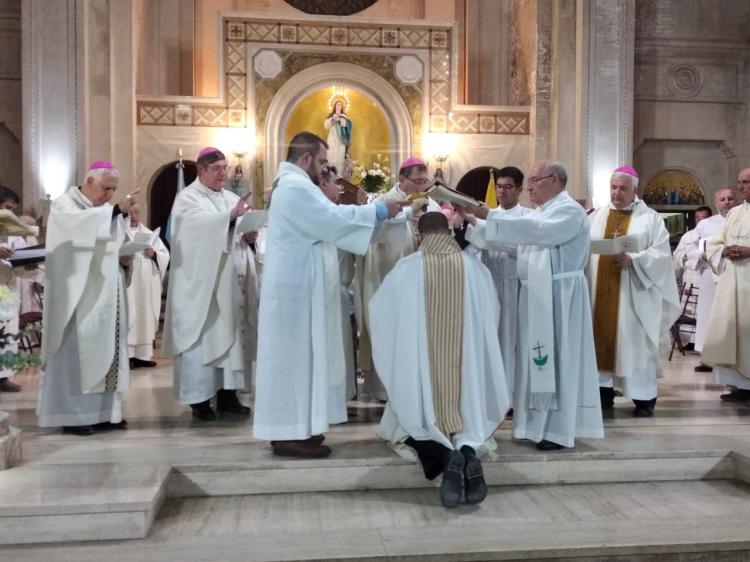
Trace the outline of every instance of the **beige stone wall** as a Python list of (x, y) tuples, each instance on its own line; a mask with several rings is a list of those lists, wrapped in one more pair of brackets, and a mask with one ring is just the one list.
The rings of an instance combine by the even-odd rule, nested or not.
[(22, 198), (22, 117), (21, 64), (21, 0), (0, 0), (0, 169), (0, 182), (10, 187)]
[(703, 184), (707, 202), (712, 204), (712, 193), (724, 186), (734, 184), (738, 170), (750, 165), (750, 74), (748, 70), (750, 47), (750, 2), (734, 0), (695, 0), (687, 3), (676, 0), (636, 0), (636, 13), (634, 162), (641, 172), (644, 183), (664, 168), (683, 168), (692, 172)]
[[(191, 13), (193, 17), (195, 62), (189, 70), (184, 60), (189, 48), (183, 43), (179, 48), (175, 47), (166, 51), (158, 43), (158, 37), (169, 40), (169, 30), (155, 30), (151, 24), (152, 31), (147, 34), (152, 42), (144, 44), (139, 55), (139, 64), (147, 65), (157, 57), (158, 64), (172, 72), (192, 73), (191, 79), (194, 86), (194, 96), (216, 97), (218, 91), (217, 72), (219, 41), (217, 26), (222, 12), (243, 11), (261, 14), (294, 16), (303, 14), (282, 0), (157, 0), (137, 0), (142, 5), (141, 12), (151, 14), (151, 19), (168, 17), (178, 25), (186, 25), (179, 13)], [(451, 0), (381, 0), (367, 9), (358, 13), (357, 17), (385, 18), (394, 20), (427, 19), (443, 21), (455, 20), (455, 3)], [(148, 80), (143, 81), (153, 90), (158, 72), (152, 67), (148, 72), (155, 74)], [(172, 78), (169, 84), (185, 84), (188, 79), (184, 76)], [(139, 85), (138, 93), (153, 93), (141, 90)], [(181, 95), (192, 95), (183, 90)], [(160, 91), (159, 95), (172, 92)], [(142, 74), (139, 67), (139, 79)]]

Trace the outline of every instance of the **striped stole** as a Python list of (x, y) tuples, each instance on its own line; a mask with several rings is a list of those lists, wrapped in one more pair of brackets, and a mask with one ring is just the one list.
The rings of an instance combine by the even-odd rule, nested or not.
[(448, 438), (462, 429), (462, 421), (460, 411), (460, 395), (462, 351), (464, 275), (463, 270), (463, 258), (460, 248), (451, 235), (426, 235), (419, 249), (423, 252), (425, 280), (425, 300), (429, 359), (433, 401), (437, 427)]

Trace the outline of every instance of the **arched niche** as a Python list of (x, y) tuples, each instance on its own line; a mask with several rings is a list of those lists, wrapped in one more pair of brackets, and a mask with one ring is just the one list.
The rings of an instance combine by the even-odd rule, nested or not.
[[(161, 239), (165, 239), (167, 223), (177, 191), (178, 171), (177, 167), (178, 161), (172, 161), (160, 167), (149, 182), (147, 195), (148, 205), (148, 227), (153, 230), (161, 227)], [(183, 160), (184, 168), (184, 180), (186, 186), (193, 182), (197, 176), (197, 169), (194, 161)]]
[(391, 160), (393, 169), (412, 153), (413, 130), (408, 109), (396, 90), (384, 79), (368, 69), (349, 63), (332, 62), (313, 66), (301, 71), (290, 78), (278, 91), (270, 103), (265, 122), (263, 176), (264, 186), (270, 186), (280, 163), (284, 159), (286, 148), (283, 137), (289, 115), (299, 101), (313, 91), (333, 85), (343, 86), (361, 92), (378, 104), (388, 120), (393, 137)]
[[(705, 189), (697, 175), (687, 168), (671, 167), (660, 171), (653, 176), (642, 190), (642, 197), (645, 203), (652, 205), (666, 205), (670, 204), (687, 205), (704, 205), (707, 200)], [(670, 198), (670, 193), (674, 193), (678, 196), (676, 200)]]
[(497, 170), (497, 168), (488, 166), (481, 166), (468, 171), (462, 176), (456, 186), (456, 190), (472, 197), (480, 201), (485, 201), (490, 177), (490, 170)]

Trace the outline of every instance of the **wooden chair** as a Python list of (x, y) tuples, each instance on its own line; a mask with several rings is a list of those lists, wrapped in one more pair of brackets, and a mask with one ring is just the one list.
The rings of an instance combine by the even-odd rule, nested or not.
[[(42, 336), (41, 331), (42, 313), (38, 311), (31, 311), (19, 315), (19, 331), (22, 331), (35, 323), (39, 325), (39, 329), (34, 330), (28, 334), (19, 338), (19, 345), (21, 349), (30, 353), (32, 352), (33, 347), (41, 346)], [(44, 289), (42, 283), (34, 282), (32, 285), (32, 292), (40, 308), (43, 306), (43, 295)], [(32, 341), (31, 336), (34, 336), (35, 342)]]

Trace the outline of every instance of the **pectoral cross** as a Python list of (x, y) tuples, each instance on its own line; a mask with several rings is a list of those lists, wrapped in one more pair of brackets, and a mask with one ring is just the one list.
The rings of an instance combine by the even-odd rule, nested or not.
[(546, 346), (542, 346), (540, 342), (538, 340), (537, 345), (538, 346), (531, 348), (535, 351), (537, 351), (537, 357), (540, 358), (542, 357), (541, 353), (541, 349), (544, 349), (545, 347)]

